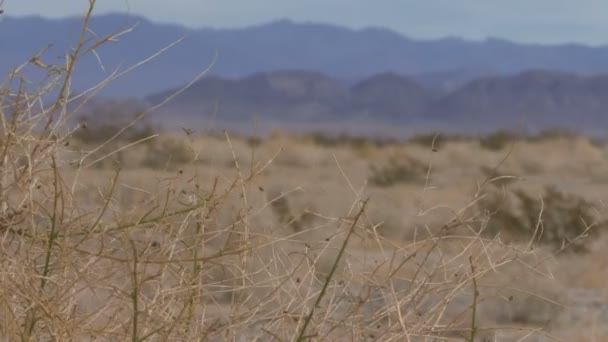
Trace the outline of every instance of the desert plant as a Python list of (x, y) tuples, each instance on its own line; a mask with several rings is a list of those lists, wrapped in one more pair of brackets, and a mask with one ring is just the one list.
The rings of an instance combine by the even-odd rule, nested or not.
[(597, 211), (592, 203), (578, 196), (564, 193), (549, 185), (540, 197), (533, 196), (523, 190), (502, 191), (495, 188), (486, 194), (484, 200), (479, 202), (479, 208), (488, 215), (488, 220), (484, 224), (484, 233), (493, 236), (497, 234), (506, 235), (520, 241), (530, 241), (530, 245), (548, 245), (557, 250), (563, 250), (577, 252), (583, 252), (587, 250), (586, 245), (589, 241), (588, 237), (597, 234), (606, 226), (606, 222), (598, 220)]
[[(338, 216), (303, 216), (280, 198), (266, 200), (256, 182), (272, 160), (243, 167), (228, 132), (224, 136), (232, 161), (232, 173), (218, 171), (216, 176), (199, 175), (197, 165), (191, 165), (189, 174), (152, 171), (148, 184), (142, 184), (147, 170), (94, 170), (95, 165), (141, 141), (130, 142), (98, 155), (145, 116), (143, 112), (79, 156), (72, 167), (68, 167), (70, 151), (69, 140), (79, 128), (70, 128), (68, 103), (86, 95), (70, 95), (70, 77), (79, 58), (114, 40), (120, 32), (98, 39), (88, 25), (96, 1), (91, 0), (78, 44), (69, 54), (66, 65), (47, 67), (50, 83), (36, 89), (59, 88), (59, 95), (50, 107), (39, 107), (47, 93), (33, 93), (21, 84), (20, 68), (16, 69), (0, 87), (0, 266), (3, 271), (0, 277), (0, 339), (28, 341), (113, 340), (123, 341), (260, 340), (407, 340), (418, 341), (459, 336), (473, 342), (486, 332), (482, 328), (497, 329), (483, 311), (483, 276), (532, 254), (479, 237), (455, 235), (456, 230), (471, 223), (472, 218), (459, 212), (429, 239), (411, 244), (385, 240), (367, 220), (365, 193), (352, 188), (355, 197)], [(378, 169), (376, 184), (385, 185), (417, 179), (427, 172), (420, 161), (406, 158), (391, 160), (386, 168)], [(155, 141), (156, 153), (167, 153), (183, 163), (195, 162), (181, 142)], [(40, 55), (31, 59), (23, 68), (45, 66)], [(273, 222), (294, 227), (278, 237)], [(304, 240), (303, 235), (321, 232), (325, 238)], [(155, 166), (165, 163), (162, 158), (151, 163)]]
[(481, 147), (488, 150), (493, 151), (501, 150), (518, 140), (521, 140), (521, 136), (515, 133), (507, 131), (498, 131), (479, 138), (479, 143)]
[(371, 174), (368, 179), (371, 184), (382, 187), (386, 187), (401, 183), (412, 183), (423, 182), (427, 176), (428, 166), (416, 159), (409, 156), (394, 156), (389, 159), (387, 163), (381, 166), (374, 164), (371, 165)]
[(124, 101), (107, 101), (97, 101), (87, 104), (82, 104), (80, 111), (86, 111), (86, 113), (79, 116), (78, 120), (82, 128), (74, 132), (73, 137), (77, 140), (87, 145), (97, 144), (101, 144), (122, 130), (123, 127), (128, 126), (118, 137), (118, 141), (125, 143), (131, 143), (154, 135), (160, 129), (143, 117), (138, 119), (130, 125), (129, 124), (143, 112), (149, 109), (140, 104), (134, 104)]
[(574, 132), (570, 131), (566, 129), (558, 128), (552, 128), (543, 130), (535, 135), (529, 136), (527, 140), (531, 142), (539, 142), (556, 139), (561, 138), (573, 139), (578, 135)]
[(418, 134), (408, 139), (409, 143), (423, 146), (434, 150), (438, 150), (450, 142), (467, 141), (472, 140), (471, 138), (463, 135), (444, 133), (433, 133), (431, 134)]
[(377, 147), (384, 147), (396, 144), (398, 141), (392, 138), (376, 137), (349, 134), (345, 133), (337, 134), (333, 134), (318, 132), (310, 134), (310, 137), (314, 144), (324, 147), (349, 146), (355, 148), (359, 148), (366, 145), (371, 145)]
[[(81, 129), (75, 131), (73, 137), (80, 142), (87, 144), (98, 144), (105, 141), (119, 132), (124, 125), (118, 124), (98, 124), (100, 123), (93, 124), (85, 122), (81, 122)], [(125, 131), (120, 137), (119, 142), (134, 142), (152, 136), (158, 132), (157, 128), (150, 124), (144, 124), (133, 127)]]
[(501, 188), (512, 184), (521, 179), (519, 177), (505, 173), (500, 172), (499, 168), (494, 167), (482, 166), (480, 170), (485, 179), (485, 183), (490, 184), (496, 188)]
[(193, 161), (194, 155), (193, 151), (184, 141), (175, 139), (162, 139), (149, 143), (146, 154), (142, 162), (142, 166), (153, 169), (163, 169), (172, 168)]

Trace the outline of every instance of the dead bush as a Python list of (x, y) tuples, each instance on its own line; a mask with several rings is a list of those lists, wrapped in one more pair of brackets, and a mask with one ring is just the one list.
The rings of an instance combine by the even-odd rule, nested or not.
[(183, 141), (175, 139), (163, 139), (149, 144), (147, 154), (142, 162), (142, 166), (153, 169), (164, 169), (187, 163), (193, 161), (193, 150)]
[(479, 143), (482, 148), (492, 151), (496, 151), (504, 149), (505, 147), (514, 142), (521, 139), (520, 135), (512, 132), (506, 131), (498, 131), (480, 138)]
[(547, 245), (556, 250), (565, 250), (579, 253), (587, 251), (586, 244), (589, 236), (599, 233), (606, 225), (606, 221), (598, 221), (598, 215), (593, 204), (581, 197), (559, 191), (556, 187), (548, 186), (540, 197), (536, 197), (520, 189), (511, 191), (493, 188), (477, 206), (487, 215), (487, 220), (483, 224), (484, 234), (493, 236), (500, 234), (521, 241), (529, 241), (533, 244)]
[(371, 169), (371, 174), (368, 179), (370, 184), (382, 187), (392, 186), (398, 183), (414, 183), (423, 182), (427, 176), (428, 166), (416, 159), (409, 156), (402, 156), (400, 157), (392, 156), (385, 165), (379, 166), (372, 164)]

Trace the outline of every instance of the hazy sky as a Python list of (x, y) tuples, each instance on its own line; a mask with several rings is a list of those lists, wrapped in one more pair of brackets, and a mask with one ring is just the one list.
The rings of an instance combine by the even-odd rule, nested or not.
[[(112, 12), (126, 12), (129, 8), (131, 13), (143, 15), (155, 21), (178, 23), (193, 27), (211, 26), (216, 27), (240, 27), (282, 18), (290, 18), (297, 21), (310, 21), (332, 23), (357, 28), (369, 26), (384, 26), (412, 37), (421, 38), (452, 36), (480, 39), (490, 36), (505, 38), (517, 41), (550, 43), (559, 42), (579, 42), (593, 44), (608, 44), (608, 0), (127, 0), (98, 0), (97, 13)], [(82, 14), (88, 0), (4, 0), (6, 14), (15, 16), (35, 14), (50, 17)]]

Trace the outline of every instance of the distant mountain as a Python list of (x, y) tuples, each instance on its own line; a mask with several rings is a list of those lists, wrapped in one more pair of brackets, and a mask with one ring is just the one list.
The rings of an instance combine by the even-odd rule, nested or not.
[(425, 88), (412, 79), (392, 73), (382, 73), (361, 81), (353, 86), (350, 90), (350, 104), (349, 109), (354, 113), (364, 113), (369, 119), (393, 122), (406, 122), (414, 118), (420, 117), (427, 109), (432, 102), (438, 95)]
[(584, 76), (560, 72), (530, 71), (507, 77), (494, 77), (472, 81), (461, 88), (441, 98), (428, 108), (426, 116), (430, 119), (453, 123), (462, 122), (496, 127), (517, 126), (533, 130), (554, 126), (560, 126), (580, 130), (599, 129), (608, 130), (608, 75)]
[(473, 80), (492, 76), (509, 75), (509, 73), (501, 73), (494, 70), (479, 68), (472, 69), (460, 69), (445, 71), (428, 72), (416, 74), (411, 76), (426, 87), (446, 93), (453, 91)]
[[(425, 86), (450, 91), (473, 79), (493, 75), (513, 74), (532, 69), (546, 69), (585, 74), (608, 72), (608, 47), (591, 47), (572, 44), (550, 45), (519, 44), (502, 40), (469, 41), (453, 38), (425, 41), (411, 39), (386, 29), (376, 28), (353, 30), (331, 25), (310, 23), (297, 23), (285, 20), (240, 29), (190, 29), (177, 25), (157, 24), (140, 17), (111, 14), (94, 17), (90, 28), (99, 36), (137, 24), (133, 31), (121, 37), (119, 41), (99, 49), (103, 69), (93, 54), (83, 61), (76, 73), (74, 87), (79, 91), (101, 80), (117, 68), (124, 68), (140, 61), (184, 35), (185, 39), (179, 44), (154, 60), (109, 87), (104, 94), (110, 96), (139, 96), (176, 87), (188, 81), (212, 62), (217, 51), (218, 57), (210, 73), (225, 78), (241, 78), (255, 73), (282, 70), (307, 70), (319, 72), (340, 80), (359, 80), (379, 73), (388, 72), (411, 75)], [(7, 16), (0, 23), (0, 71), (4, 74), (49, 44), (53, 44), (42, 60), (48, 62), (60, 62), (68, 49), (78, 40), (80, 19), (70, 18), (51, 20), (34, 17), (12, 18)]]
[[(424, 87), (411, 78), (393, 73), (382, 73), (363, 80), (351, 86), (341, 83), (319, 73), (303, 71), (289, 71), (258, 73), (246, 78), (229, 80), (217, 77), (209, 77), (198, 82), (173, 100), (165, 109), (175, 117), (188, 118), (192, 120), (214, 117), (223, 122), (251, 122), (256, 117), (266, 122), (285, 123), (314, 123), (320, 125), (328, 122), (337, 123), (378, 124), (393, 128), (406, 127), (413, 124), (431, 129), (438, 128), (456, 131), (473, 131), (512, 128), (534, 131), (549, 128), (565, 128), (588, 132), (608, 129), (608, 75), (584, 76), (570, 73), (535, 70), (508, 76), (497, 76), (474, 80), (448, 93)], [(170, 90), (146, 98), (152, 104), (159, 103), (174, 91)]]
[[(276, 121), (290, 121), (329, 120), (335, 118), (342, 111), (347, 99), (347, 90), (338, 82), (320, 73), (304, 71), (278, 71), (267, 73), (257, 73), (245, 78), (236, 80), (225, 79), (214, 76), (204, 78), (186, 90), (174, 99), (165, 109), (190, 116), (217, 117), (230, 121), (249, 119), (258, 116)], [(150, 96), (146, 99), (153, 104), (160, 103), (175, 91), (171, 90)]]

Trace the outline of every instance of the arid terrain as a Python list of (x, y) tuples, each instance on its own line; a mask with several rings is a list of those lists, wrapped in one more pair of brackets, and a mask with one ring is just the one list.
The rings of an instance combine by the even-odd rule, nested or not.
[[(77, 115), (104, 87), (162, 54), (163, 50), (124, 69), (105, 72), (99, 51), (131, 30), (95, 33), (90, 27), (95, 0), (91, 0), (80, 31), (71, 36), (74, 43), (54, 65), (42, 50), (14, 68), (0, 84), (0, 341), (571, 341), (603, 341), (608, 334), (608, 281), (607, 236), (608, 146), (601, 140), (554, 129), (531, 135), (503, 131), (478, 136), (433, 134), (417, 135), (403, 141), (273, 130), (256, 120), (248, 132), (224, 131), (203, 124), (162, 131), (149, 120), (152, 112), (171, 115), (167, 103), (188, 91), (188, 86), (173, 91), (153, 106), (103, 107), (95, 120), (87, 121)], [(76, 65), (83, 58), (100, 64), (107, 79), (90, 88), (72, 90), (74, 74), (88, 80), (86, 69)], [(548, 107), (579, 106), (571, 97), (550, 93)], [(573, 88), (595, 113), (601, 113), (602, 102), (590, 100), (588, 87)], [(521, 95), (498, 98), (517, 105)], [(601, 123), (580, 119), (597, 130), (601, 131)], [(192, 75), (192, 86), (205, 75)], [(472, 102), (483, 99), (484, 86)], [(547, 82), (535, 82), (543, 92)]]
[[(441, 340), (510, 341), (599, 341), (604, 336), (608, 309), (604, 298), (607, 279), (605, 257), (605, 194), (608, 187), (608, 148), (582, 137), (554, 134), (518, 139), (498, 134), (480, 139), (453, 139), (425, 136), (402, 143), (275, 134), (258, 138), (191, 132), (162, 135), (122, 150), (128, 141), (115, 141), (90, 156), (91, 164), (77, 165), (95, 144), (74, 139), (60, 155), (56, 167), (65, 188), (62, 193), (63, 224), (58, 230), (46, 291), (30, 290), (32, 273), (48, 248), (21, 235), (6, 234), (4, 253), (15, 253), (6, 263), (5, 289), (19, 289), (27, 298), (37, 292), (37, 337), (79, 336), (93, 340), (122, 340), (135, 333), (153, 340), (243, 340), (386, 340), (437, 341)], [(27, 305), (1, 321), (8, 331), (17, 332), (27, 315)], [(53, 180), (41, 176), (33, 198), (53, 194)], [(34, 219), (41, 235), (49, 223), (41, 216)], [(55, 202), (48, 196), (40, 204)]]

